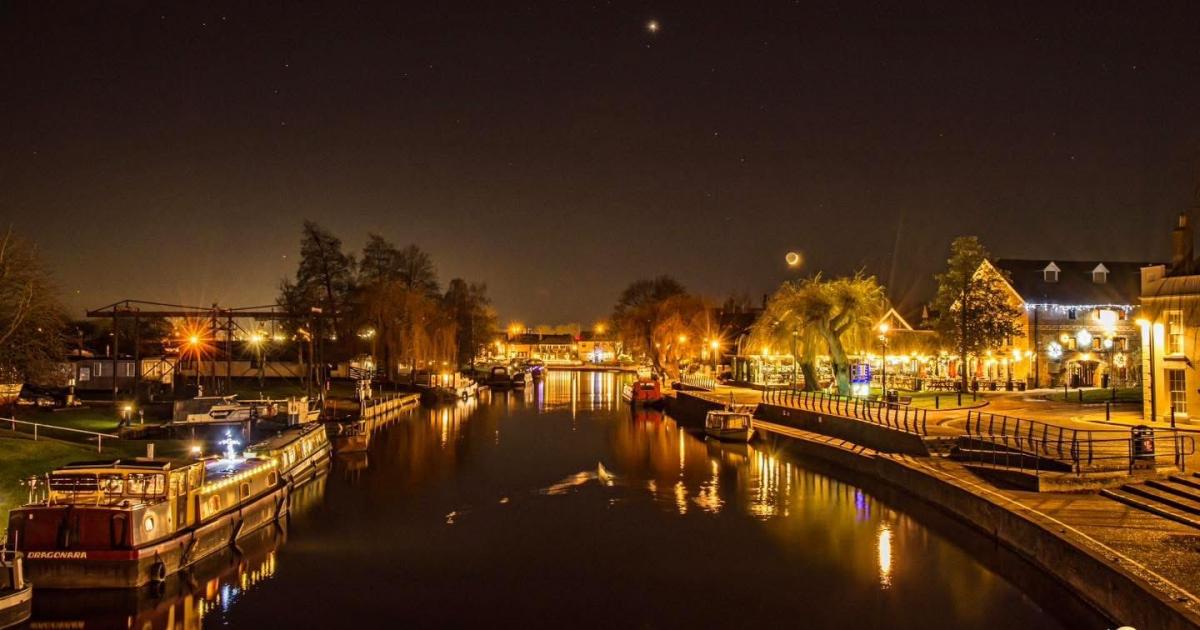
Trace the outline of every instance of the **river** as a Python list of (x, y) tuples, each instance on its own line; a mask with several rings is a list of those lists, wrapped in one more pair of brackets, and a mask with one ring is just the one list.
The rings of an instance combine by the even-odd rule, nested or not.
[(262, 530), (234, 551), (208, 559), (185, 577), (171, 579), (164, 592), (37, 594), (34, 627), (209, 628), (461, 627), (760, 627), (777, 624), (817, 628), (1022, 628), (1105, 627), (1104, 621), (1032, 568), (951, 519), (869, 480), (841, 481), (817, 464), (788, 456), (785, 441), (726, 446), (706, 441), (658, 412), (632, 413), (618, 398), (623, 376), (598, 372), (554, 372), (524, 392), (494, 392), (456, 406), (414, 409), (373, 435), (368, 452), (352, 459), (337, 458), (328, 476), (301, 489), (285, 526)]

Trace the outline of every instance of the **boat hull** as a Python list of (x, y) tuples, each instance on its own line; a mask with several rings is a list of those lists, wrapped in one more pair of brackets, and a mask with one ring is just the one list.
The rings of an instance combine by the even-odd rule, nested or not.
[(230, 510), (195, 527), (185, 529), (162, 541), (130, 550), (26, 550), (24, 564), (26, 578), (40, 589), (135, 588), (161, 580), (227, 547), (264, 526), (270, 525), (287, 512), (289, 487), (282, 485), (252, 501)]
[(236, 505), (206, 521), (184, 529), (163, 540), (131, 549), (89, 550), (25, 550), (24, 571), (27, 580), (41, 589), (113, 588), (118, 589), (136, 588), (162, 580), (229, 546), (236, 546), (238, 541), (264, 527), (271, 526), (288, 513), (291, 495), (298, 488), (328, 470), (331, 457), (329, 441), (324, 440), (309, 455), (280, 470), (279, 483), (257, 497)]
[(705, 431), (706, 436), (722, 441), (744, 443), (749, 442), (753, 437), (754, 433), (753, 429), (746, 429), (727, 431), (722, 431), (707, 429)]
[(27, 583), (23, 588), (14, 590), (10, 589), (0, 590), (0, 629), (13, 627), (28, 620), (32, 613), (32, 585)]

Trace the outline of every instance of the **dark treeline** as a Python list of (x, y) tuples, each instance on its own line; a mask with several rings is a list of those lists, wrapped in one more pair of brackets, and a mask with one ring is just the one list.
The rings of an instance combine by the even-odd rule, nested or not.
[(326, 361), (370, 351), (379, 360), (381, 370), (391, 378), (402, 365), (418, 368), (468, 364), (480, 346), (487, 343), (497, 321), (484, 284), (453, 278), (443, 292), (431, 256), (415, 245), (399, 247), (378, 234), (371, 234), (359, 256), (344, 251), (341, 239), (313, 221), (303, 223), (299, 262), (295, 277), (282, 280), (278, 304), (296, 318), (298, 334), (313, 334), (325, 348)]

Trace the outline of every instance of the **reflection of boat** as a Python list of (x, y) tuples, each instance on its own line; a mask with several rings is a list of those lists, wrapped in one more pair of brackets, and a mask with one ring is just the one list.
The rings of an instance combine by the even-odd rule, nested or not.
[(367, 450), (371, 435), (367, 420), (359, 420), (335, 424), (336, 430), (333, 436), (334, 449), (338, 454), (356, 452), (362, 452)]
[(665, 418), (665, 413), (661, 410), (645, 407), (633, 407), (633, 418), (635, 422), (652, 423), (661, 423)]
[(661, 383), (656, 379), (640, 379), (634, 382), (624, 385), (622, 391), (622, 399), (635, 406), (651, 407), (656, 408), (661, 407), (665, 402), (661, 388)]
[(287, 541), (287, 520), (283, 519), (277, 527), (261, 528), (239, 540), (236, 550), (228, 547), (199, 561), (187, 571), (172, 576), (160, 585), (139, 589), (49, 590), (39, 592), (33, 623), (37, 628), (114, 628), (198, 630), (207, 626), (204, 618), (228, 599), (237, 597), (272, 578), (277, 571), (276, 552)]
[(8, 628), (19, 624), (25, 621), (30, 617), (32, 610), (32, 586), (24, 580), (21, 553), (0, 551), (0, 628)]
[(705, 434), (720, 440), (747, 442), (753, 437), (753, 428), (752, 417), (749, 412), (741, 411), (712, 410), (707, 413), (705, 423)]

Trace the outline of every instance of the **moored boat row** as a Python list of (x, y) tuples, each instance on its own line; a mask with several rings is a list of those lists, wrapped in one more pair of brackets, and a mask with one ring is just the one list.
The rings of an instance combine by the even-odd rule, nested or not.
[(24, 553), (25, 576), (39, 588), (130, 588), (155, 583), (275, 521), (287, 513), (291, 490), (327, 470), (330, 445), (323, 426), (312, 424), (288, 428), (237, 455), (230, 437), (226, 453), (190, 461), (150, 457), (73, 463), (29, 481), (30, 501), (9, 514), (7, 549)]

